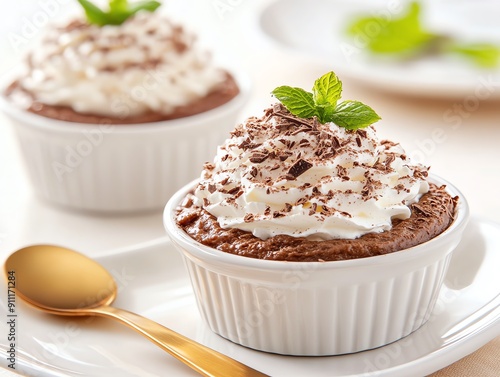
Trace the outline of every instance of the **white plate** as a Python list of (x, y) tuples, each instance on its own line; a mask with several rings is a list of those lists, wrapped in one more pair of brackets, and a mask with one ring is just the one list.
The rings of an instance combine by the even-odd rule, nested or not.
[[(428, 323), (406, 338), (382, 348), (349, 355), (329, 357), (296, 357), (268, 354), (239, 346), (212, 333), (201, 320), (181, 258), (168, 241), (96, 258), (113, 273), (120, 288), (116, 306), (139, 313), (274, 377), (285, 376), (349, 376), (363, 374), (373, 376), (421, 376), (439, 369), (470, 353), (500, 334), (500, 314), (499, 303), (500, 225), (473, 217), (454, 256), (437, 305)], [(131, 330), (108, 319), (98, 318), (79, 319), (53, 316), (38, 311), (18, 302), (17, 307), (17, 371), (27, 375), (50, 376), (198, 376), (194, 372)], [(2, 354), (5, 355), (6, 337), (0, 337)], [(1, 357), (5, 367), (6, 357)]]
[[(463, 99), (471, 95), (480, 100), (500, 98), (500, 69), (481, 69), (457, 57), (429, 57), (406, 63), (397, 63), (374, 58), (364, 51), (363, 39), (356, 40), (346, 35), (346, 27), (353, 18), (360, 15), (382, 14), (387, 18), (399, 17), (405, 8), (402, 2), (386, 0), (276, 0), (263, 6), (258, 17), (258, 25), (265, 38), (272, 43), (286, 49), (316, 57), (325, 65), (325, 69), (333, 70), (340, 75), (384, 90), (428, 97)], [(500, 30), (494, 17), (500, 10), (500, 3), (486, 0), (479, 1), (472, 3), (464, 0), (442, 1), (425, 0), (423, 16), (429, 29), (456, 36), (462, 40), (486, 41), (500, 45)]]

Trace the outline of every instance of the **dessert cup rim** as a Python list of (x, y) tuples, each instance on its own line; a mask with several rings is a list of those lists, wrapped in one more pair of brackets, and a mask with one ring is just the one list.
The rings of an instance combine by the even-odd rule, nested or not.
[(434, 250), (432, 246), (451, 242), (450, 238), (457, 232), (462, 232), (467, 224), (469, 217), (469, 207), (467, 201), (461, 191), (448, 181), (434, 174), (429, 174), (429, 182), (441, 185), (446, 185), (447, 191), (453, 196), (458, 196), (459, 200), (456, 210), (456, 216), (450, 226), (440, 234), (425, 242), (410, 248), (375, 256), (345, 260), (317, 262), (266, 260), (242, 256), (229, 253), (206, 246), (193, 239), (179, 227), (175, 221), (174, 213), (177, 206), (198, 181), (198, 179), (191, 182), (180, 189), (170, 198), (165, 207), (163, 215), (164, 227), (171, 240), (181, 246), (185, 252), (196, 258), (213, 264), (235, 266), (259, 270), (289, 270), (302, 269), (305, 265), (312, 266), (316, 269), (331, 269), (362, 268), (382, 265), (386, 266), (392, 263), (399, 263), (420, 258), (425, 254)]
[(1, 85), (0, 104), (0, 111), (12, 118), (24, 124), (28, 124), (43, 129), (60, 132), (79, 132), (85, 129), (96, 127), (117, 127), (121, 133), (136, 133), (153, 132), (162, 127), (167, 127), (174, 131), (177, 129), (184, 129), (195, 124), (199, 124), (201, 121), (219, 117), (224, 114), (231, 112), (242, 107), (250, 96), (251, 90), (251, 81), (247, 73), (244, 73), (241, 69), (227, 68), (227, 71), (232, 74), (239, 88), (239, 93), (227, 102), (215, 108), (196, 114), (184, 117), (168, 120), (164, 120), (152, 122), (127, 124), (122, 123), (110, 124), (106, 123), (100, 124), (91, 123), (71, 122), (47, 117), (34, 113), (15, 105), (5, 94), (6, 85)]

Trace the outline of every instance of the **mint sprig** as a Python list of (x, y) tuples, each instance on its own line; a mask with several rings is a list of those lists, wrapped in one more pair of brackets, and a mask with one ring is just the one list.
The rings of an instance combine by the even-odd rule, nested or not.
[[(385, 17), (371, 16), (356, 18), (347, 28), (347, 33), (355, 37), (362, 38), (366, 43), (367, 49), (373, 54), (391, 56), (402, 59), (417, 58), (427, 55), (440, 55), (451, 53), (459, 55), (468, 59), (473, 63), (484, 68), (494, 68), (500, 63), (500, 47), (487, 43), (461, 44), (449, 36), (433, 33), (427, 30), (421, 20), (421, 5), (415, 0), (408, 5), (406, 12), (399, 18), (388, 19)], [(375, 33), (370, 32), (375, 25), (379, 27), (379, 32)]]
[(420, 22), (421, 12), (420, 4), (416, 2), (410, 3), (406, 12), (400, 18), (388, 19), (381, 17), (362, 17), (354, 21), (348, 28), (348, 33), (354, 36), (363, 34), (374, 25), (378, 25), (380, 28), (379, 32), (369, 36), (367, 43), (367, 47), (371, 52), (381, 54), (400, 54), (404, 56), (419, 54), (438, 40), (438, 36), (424, 30)]
[(316, 116), (321, 123), (332, 122), (339, 126), (350, 130), (354, 130), (367, 127), (381, 119), (375, 111), (370, 107), (358, 101), (349, 101), (338, 102), (341, 97), (342, 89), (342, 83), (335, 74), (334, 72), (329, 72), (315, 81), (312, 91), (312, 93), (300, 88), (287, 86), (279, 86), (271, 92), (292, 114), (298, 117), (307, 119)]
[(88, 22), (99, 26), (110, 25), (120, 25), (133, 15), (140, 11), (145, 11), (154, 12), (162, 3), (153, 0), (139, 1), (132, 3), (128, 3), (128, 0), (109, 0), (109, 11), (104, 11), (91, 2), (87, 0), (77, 0), (83, 8), (85, 12)]
[(484, 68), (494, 68), (498, 66), (500, 62), (500, 48), (496, 46), (489, 43), (472, 43), (468, 44), (450, 43), (450, 45), (446, 47), (446, 51), (451, 53), (455, 53), (467, 58), (472, 62), (477, 65)]

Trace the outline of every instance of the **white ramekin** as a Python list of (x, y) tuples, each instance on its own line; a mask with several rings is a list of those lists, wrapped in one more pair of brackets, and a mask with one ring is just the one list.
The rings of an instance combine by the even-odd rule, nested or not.
[(204, 162), (212, 160), (214, 150), (226, 139), (238, 120), (239, 113), (248, 100), (250, 93), (250, 84), (247, 77), (232, 70), (241, 92), (226, 104), (203, 113), (179, 119), (150, 123), (129, 125), (85, 124), (56, 120), (37, 115), (16, 107), (4, 97), (0, 95), (0, 108), (11, 120), (34, 191), (40, 197), (54, 204), (77, 210), (108, 212), (127, 212), (151, 210), (161, 210), (171, 195), (182, 186), (199, 176)]
[(429, 241), (415, 247), (385, 255), (344, 261), (322, 262), (289, 262), (253, 259), (223, 252), (203, 245), (195, 241), (176, 225), (174, 213), (177, 206), (194, 184), (189, 184), (175, 194), (167, 204), (164, 213), (165, 228), (172, 241), (184, 257), (201, 315), (214, 332), (236, 343), (255, 349), (279, 354), (313, 356), (346, 354), (376, 348), (397, 340), (415, 331), (429, 319), (443, 282), (453, 251), (460, 241), (469, 216), (468, 205), (462, 194), (448, 182), (433, 176), (430, 181), (446, 185), (449, 193), (460, 197), (456, 218), (446, 231)]

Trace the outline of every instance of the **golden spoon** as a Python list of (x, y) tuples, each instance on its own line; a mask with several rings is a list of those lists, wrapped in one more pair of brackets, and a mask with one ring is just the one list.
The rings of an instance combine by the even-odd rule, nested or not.
[(268, 376), (179, 334), (153, 321), (130, 312), (109, 306), (116, 297), (117, 287), (111, 275), (98, 263), (77, 252), (61, 247), (46, 245), (38, 245), (23, 248), (10, 255), (4, 265), (6, 275), (13, 271), (15, 275), (15, 288), (18, 296), (37, 308), (52, 314), (70, 316), (101, 316), (115, 319), (133, 328), (161, 348), (204, 376), (229, 377), (246, 376), (251, 377)]

